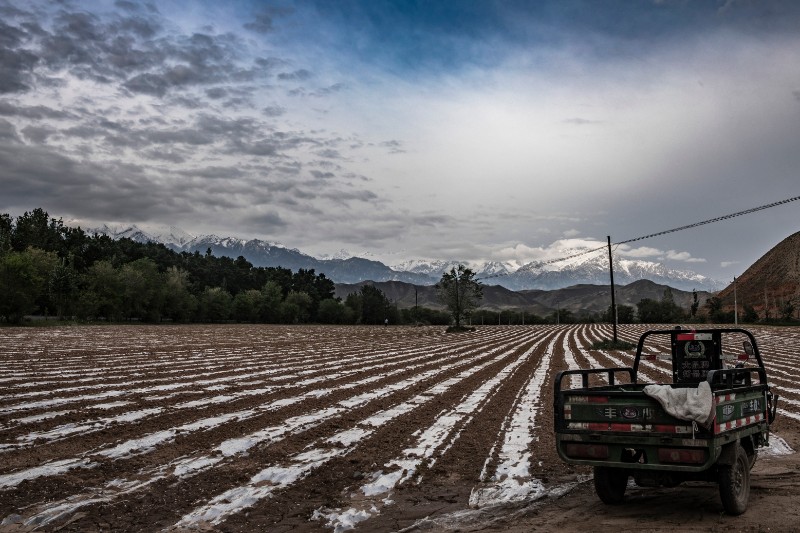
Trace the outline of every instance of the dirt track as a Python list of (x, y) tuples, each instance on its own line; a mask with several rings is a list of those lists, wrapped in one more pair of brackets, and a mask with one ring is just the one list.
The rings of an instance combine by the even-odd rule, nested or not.
[[(795, 455), (760, 458), (754, 470), (750, 509), (736, 519), (723, 514), (715, 486), (697, 484), (668, 489), (629, 489), (627, 505), (608, 508), (595, 498), (587, 469), (573, 469), (559, 460), (553, 447), (551, 377), (559, 370), (576, 366), (612, 366), (631, 355), (585, 350), (592, 340), (609, 334), (602, 326), (552, 327), (488, 327), (466, 336), (444, 335), (440, 328), (353, 328), (226, 326), (216, 327), (136, 327), (124, 328), (3, 329), (0, 359), (4, 371), (0, 387), (0, 525), (1, 530), (126, 531), (194, 530), (237, 531), (329, 531), (354, 525), (356, 530), (573, 531), (626, 529), (639, 531), (794, 530), (800, 497), (800, 468)], [(763, 329), (756, 332), (786, 410), (772, 428), (794, 449), (800, 448), (800, 394), (795, 393), (797, 332)], [(501, 472), (522, 461), (525, 473), (514, 480)], [(476, 491), (492, 495), (479, 510), (470, 502)], [(508, 438), (520, 431), (527, 445), (515, 451)], [(508, 491), (523, 483), (530, 489), (520, 502)], [(629, 327), (621, 334), (634, 339), (642, 327)], [(664, 369), (654, 365), (645, 371), (656, 375)], [(535, 495), (550, 494), (531, 504)]]
[(702, 483), (689, 483), (673, 488), (640, 488), (629, 486), (623, 506), (605, 506), (595, 495), (591, 479), (578, 483), (565, 495), (549, 497), (528, 505), (478, 512), (455, 513), (447, 516), (431, 517), (404, 531), (425, 531), (500, 532), (522, 533), (531, 531), (577, 533), (589, 531), (685, 532), (767, 532), (796, 532), (800, 529), (800, 463), (796, 453), (788, 456), (761, 458), (752, 471), (750, 503), (747, 513), (737, 517), (729, 516), (722, 510), (716, 485)]

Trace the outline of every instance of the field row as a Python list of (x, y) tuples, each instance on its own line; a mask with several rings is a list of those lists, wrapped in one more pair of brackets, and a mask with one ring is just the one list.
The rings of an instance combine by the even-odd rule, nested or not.
[[(400, 529), (430, 515), (526, 502), (566, 488), (588, 472), (563, 465), (555, 453), (552, 431), (552, 377), (562, 369), (632, 365), (633, 352), (589, 350), (594, 341), (611, 337), (609, 325), (572, 326), (490, 326), (466, 335), (446, 335), (441, 328), (241, 326), (96, 327), (1, 330), (0, 362), (0, 519), (21, 529), (150, 531), (208, 527), (223, 531), (262, 529), (324, 531)], [(775, 430), (794, 446), (800, 433), (800, 396), (795, 348), (800, 335), (791, 330), (760, 328), (755, 331), (774, 388), (782, 398)], [(671, 363), (656, 358), (641, 363), (640, 376), (645, 381), (670, 381)], [(621, 326), (620, 338), (634, 343), (647, 326)], [(669, 346), (654, 346), (647, 353), (668, 353)]]

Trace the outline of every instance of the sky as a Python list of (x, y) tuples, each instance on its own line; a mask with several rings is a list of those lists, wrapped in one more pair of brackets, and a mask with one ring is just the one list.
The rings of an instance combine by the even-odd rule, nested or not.
[[(800, 195), (800, 2), (759, 0), (576, 0), (506, 1), (476, 0), (128, 1), (0, 1), (0, 212), (16, 216), (41, 206), (52, 216), (90, 227), (106, 222), (173, 225), (191, 233), (264, 239), (317, 256), (345, 251), (394, 264), (413, 259), (527, 262), (560, 258), (581, 247), (628, 240)], [(800, 229), (800, 201), (716, 223), (614, 247), (621, 257), (649, 260), (729, 281), (782, 240)]]

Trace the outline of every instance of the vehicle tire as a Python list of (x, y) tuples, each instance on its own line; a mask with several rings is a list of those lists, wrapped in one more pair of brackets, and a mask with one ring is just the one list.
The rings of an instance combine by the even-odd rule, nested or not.
[(750, 462), (746, 453), (742, 447), (737, 443), (734, 462), (730, 465), (720, 465), (718, 470), (719, 474), (718, 480), (721, 500), (726, 513), (736, 516), (745, 512), (748, 504), (750, 488)]
[(622, 503), (628, 480), (628, 475), (625, 470), (617, 468), (594, 466), (594, 480), (595, 490), (598, 496), (605, 504), (612, 505), (618, 505)]

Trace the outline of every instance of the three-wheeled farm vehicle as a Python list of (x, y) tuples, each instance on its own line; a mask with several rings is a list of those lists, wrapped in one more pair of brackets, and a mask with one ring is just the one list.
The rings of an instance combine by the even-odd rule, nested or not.
[[(740, 328), (692, 330), (676, 329), (646, 331), (639, 340), (632, 367), (560, 371), (555, 380), (554, 415), (557, 451), (566, 463), (593, 466), (595, 493), (607, 504), (622, 504), (629, 477), (639, 486), (674, 486), (686, 481), (717, 482), (723, 507), (728, 514), (737, 515), (746, 511), (750, 489), (750, 470), (761, 447), (768, 445), (770, 423), (774, 420), (778, 398), (770, 390), (764, 365), (755, 339), (749, 331)], [(671, 380), (649, 384), (640, 383), (640, 369), (646, 360), (668, 359), (672, 361)], [(646, 373), (652, 375), (665, 372), (653, 363)]]

